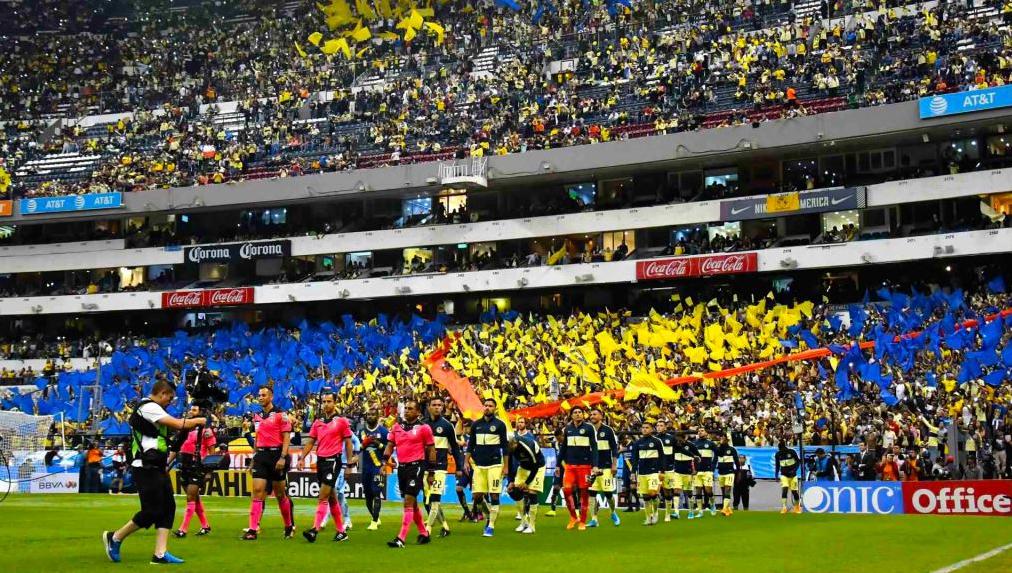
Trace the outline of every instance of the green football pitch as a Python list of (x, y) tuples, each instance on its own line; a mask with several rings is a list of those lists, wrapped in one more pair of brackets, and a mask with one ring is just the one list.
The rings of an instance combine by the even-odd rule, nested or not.
[[(597, 529), (565, 531), (566, 517), (539, 517), (536, 535), (516, 534), (513, 508), (504, 506), (494, 538), (482, 538), (480, 525), (457, 523), (458, 512), (452, 512), (452, 536), (421, 547), (413, 544), (413, 533), (406, 548), (397, 550), (385, 547), (399, 527), (398, 509), (387, 503), (380, 531), (366, 531), (368, 519), (359, 501), (352, 504), (353, 527), (348, 543), (332, 543), (332, 528), (311, 545), (300, 536), (284, 541), (276, 504), (269, 502), (259, 541), (245, 542), (238, 539), (247, 519), (248, 500), (233, 498), (208, 498), (205, 502), (213, 530), (208, 537), (193, 537), (199, 525), (194, 518), (190, 537), (170, 540), (170, 551), (188, 561), (171, 569), (186, 571), (227, 572), (372, 571), (513, 572), (602, 573), (606, 571), (748, 572), (875, 571), (931, 572), (1012, 542), (1012, 519), (993, 517), (947, 516), (783, 515), (765, 512), (738, 512), (729, 518), (720, 516), (643, 527), (641, 513), (620, 513), (624, 523), (616, 528), (607, 520)], [(9, 572), (148, 570), (154, 534), (140, 531), (123, 543), (122, 564), (108, 562), (99, 537), (102, 530), (120, 527), (139, 507), (135, 496), (86, 495), (12, 496), (0, 504), (0, 571)], [(1012, 571), (1011, 550), (959, 569), (968, 573)], [(297, 526), (309, 527), (316, 502), (297, 499)], [(184, 501), (177, 497), (179, 520)]]

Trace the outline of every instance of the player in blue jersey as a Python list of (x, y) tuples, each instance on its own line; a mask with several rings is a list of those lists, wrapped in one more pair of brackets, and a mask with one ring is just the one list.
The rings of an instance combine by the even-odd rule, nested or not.
[(377, 530), (381, 522), (380, 515), (382, 504), (382, 496), (385, 486), (386, 479), (383, 470), (382, 455), (388, 441), (388, 430), (379, 421), (379, 412), (374, 406), (368, 410), (365, 416), (365, 427), (358, 433), (361, 444), (362, 474), (362, 482), (365, 493), (366, 506), (371, 516), (371, 522), (367, 529), (372, 530)]
[(705, 428), (700, 428), (697, 432), (697, 439), (693, 442), (699, 452), (699, 458), (696, 465), (696, 472), (693, 478), (693, 485), (696, 504), (696, 518), (702, 518), (704, 509), (709, 509), (710, 515), (715, 515), (716, 511), (712, 503), (713, 495), (713, 474), (716, 462), (716, 453), (717, 445), (709, 438)]
[(425, 489), (426, 500), (429, 510), (427, 526), (431, 532), (437, 521), (441, 523), (441, 537), (446, 537), (450, 535), (450, 528), (441, 507), (442, 496), (444, 495), (446, 479), (450, 457), (453, 459), (457, 477), (462, 475), (461, 468), (463, 463), (454, 425), (443, 416), (444, 401), (438, 396), (431, 399), (428, 404), (429, 416), (427, 421), (433, 432), (436, 457), (435, 473), (432, 482), (426, 484)]
[(472, 423), (465, 467), (470, 469), (472, 475), (471, 488), (476, 501), (486, 506), (488, 518), (483, 534), (486, 537), (492, 537), (500, 508), (500, 498), (503, 476), (508, 473), (508, 437), (505, 422), (495, 415), (497, 404), (494, 399), (488, 398), (483, 402), (483, 416)]
[(654, 435), (654, 425), (649, 421), (644, 421), (641, 426), (641, 437), (630, 446), (630, 463), (628, 469), (636, 479), (637, 487), (637, 492), (643, 501), (643, 506), (646, 516), (643, 525), (653, 525), (657, 523), (659, 502), (657, 498), (661, 488), (660, 477), (664, 464), (663, 442)]
[(596, 463), (597, 473), (590, 487), (590, 514), (587, 527), (598, 527), (597, 518), (599, 499), (607, 503), (611, 511), (611, 520), (615, 526), (620, 525), (620, 518), (617, 511), (616, 481), (618, 456), (618, 444), (616, 432), (606, 423), (603, 411), (598, 407), (593, 407), (591, 411), (591, 423), (597, 433), (597, 459)]

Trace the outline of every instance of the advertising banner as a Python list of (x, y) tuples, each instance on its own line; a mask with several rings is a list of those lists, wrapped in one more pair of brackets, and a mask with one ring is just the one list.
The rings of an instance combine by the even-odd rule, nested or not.
[(119, 208), (123, 206), (123, 198), (120, 192), (103, 193), (76, 195), (69, 195), (57, 197), (47, 197), (24, 199), (19, 200), (19, 210), (22, 215), (34, 215), (50, 213), (83, 211)]
[(7, 217), (12, 216), (13, 212), (13, 201), (9, 200), (2, 200), (0, 203), (0, 217)]
[(816, 213), (864, 208), (867, 203), (867, 188), (862, 186), (820, 189), (775, 195), (750, 197), (721, 201), (720, 208), (722, 221), (738, 221), (764, 218), (774, 214), (778, 215)]
[(803, 501), (805, 510), (811, 513), (851, 513), (874, 514), (899, 514), (904, 512), (904, 503), (903, 488), (900, 482), (857, 481), (859, 482), (806, 482), (804, 486)]
[(907, 513), (926, 514), (950, 514), (963, 515), (1012, 516), (1012, 480), (980, 480), (978, 481), (953, 481), (907, 482), (902, 483), (904, 505)]
[(251, 287), (236, 287), (234, 288), (197, 290), (187, 291), (172, 291), (162, 293), (162, 308), (170, 309), (177, 308), (197, 308), (253, 304), (255, 297), (255, 289)]
[(78, 472), (68, 473), (35, 473), (31, 474), (30, 493), (79, 493), (79, 476)]
[(197, 264), (204, 263), (227, 263), (258, 260), (259, 259), (288, 257), (291, 253), (291, 240), (274, 240), (272, 241), (252, 241), (240, 243), (189, 247), (184, 250), (184, 258), (186, 262)]
[(1003, 86), (925, 97), (919, 99), (919, 111), (920, 119), (926, 119), (1001, 108), (1012, 106), (1012, 85)]
[(757, 272), (758, 268), (758, 257), (756, 252), (747, 252), (749, 253), (726, 254), (708, 255), (697, 257), (699, 276), (709, 276), (726, 274), (749, 273)]
[(758, 272), (758, 255), (754, 251), (745, 253), (720, 254), (647, 260), (637, 262), (636, 271), (636, 280), (660, 280), (729, 274)]

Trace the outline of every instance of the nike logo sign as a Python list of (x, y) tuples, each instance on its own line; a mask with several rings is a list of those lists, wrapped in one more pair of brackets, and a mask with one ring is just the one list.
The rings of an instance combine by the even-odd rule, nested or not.
[(739, 209), (737, 209), (732, 207), (731, 211), (731, 215), (736, 215), (746, 211), (753, 208), (754, 207), (750, 205)]
[(854, 195), (849, 195), (849, 196), (837, 199), (835, 198), (831, 199), (831, 203), (833, 206), (837, 205), (854, 197)]

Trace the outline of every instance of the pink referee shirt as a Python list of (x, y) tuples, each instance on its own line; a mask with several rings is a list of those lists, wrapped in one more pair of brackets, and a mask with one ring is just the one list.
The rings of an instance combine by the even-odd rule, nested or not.
[(425, 458), (425, 446), (434, 444), (434, 438), (430, 426), (418, 420), (406, 430), (400, 422), (394, 424), (388, 438), (390, 443), (394, 445), (398, 463), (402, 464), (421, 461)]
[(283, 445), (283, 433), (292, 431), (292, 427), (290, 422), (285, 415), (281, 411), (272, 410), (270, 414), (265, 417), (261, 414), (255, 414), (253, 419), (256, 431), (256, 446), (259, 448), (279, 447)]
[[(201, 444), (201, 458), (207, 457), (213, 450), (216, 445), (216, 438), (214, 432), (208, 428), (203, 429), (203, 438)], [(180, 453), (193, 455), (195, 451), (198, 432), (194, 431), (190, 431), (186, 439), (180, 449)]]
[(352, 437), (349, 422), (343, 417), (336, 416), (328, 421), (317, 419), (313, 424), (310, 430), (309, 436), (314, 439), (317, 445), (317, 457), (331, 457), (341, 455), (345, 439)]

